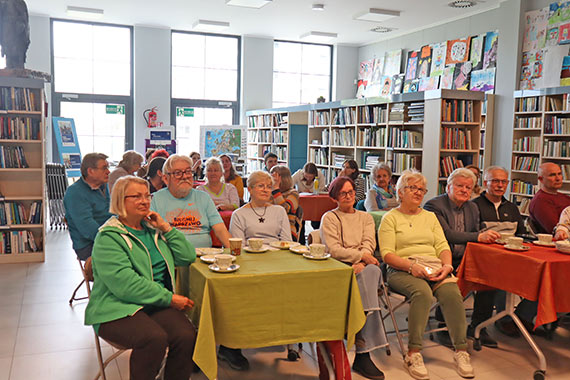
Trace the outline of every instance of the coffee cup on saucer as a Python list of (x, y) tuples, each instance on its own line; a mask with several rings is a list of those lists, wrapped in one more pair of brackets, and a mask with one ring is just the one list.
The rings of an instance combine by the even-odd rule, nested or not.
[(514, 248), (522, 248), (523, 246), (523, 238), (519, 237), (513, 237), (515, 236), (508, 238), (507, 242), (507, 246), (508, 245)]
[(220, 254), (215, 256), (215, 262), (218, 267), (222, 270), (226, 270), (231, 266), (232, 262), (232, 256), (228, 254)]
[(249, 239), (248, 240), (248, 246), (252, 249), (257, 251), (262, 249), (263, 245), (263, 239), (257, 238), (251, 238)]
[(324, 244), (312, 243), (314, 244), (310, 244), (309, 248), (310, 250), (310, 254), (315, 257), (321, 257), (325, 255), (325, 246)]
[(514, 234), (509, 232), (510, 233), (508, 233), (502, 232), (504, 233), (500, 233), (500, 239), (499, 239), (503, 244), (507, 242), (509, 238), (514, 237)]
[(551, 244), (552, 242), (553, 236), (550, 234), (537, 234), (537, 236), (539, 243), (546, 244)]

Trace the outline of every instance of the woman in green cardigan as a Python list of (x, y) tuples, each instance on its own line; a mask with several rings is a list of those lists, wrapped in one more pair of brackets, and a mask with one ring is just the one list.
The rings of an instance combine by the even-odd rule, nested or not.
[(168, 354), (165, 370), (165, 379), (189, 379), (192, 369), (192, 357), (196, 335), (195, 328), (185, 315), (184, 310), (193, 306), (193, 301), (183, 296), (174, 294), (174, 266), (187, 266), (195, 260), (195, 250), (180, 231), (173, 228), (156, 213), (150, 210), (150, 195), (148, 183), (143, 179), (128, 175), (117, 181), (112, 191), (110, 212), (114, 214), (100, 229), (95, 240), (92, 256), (94, 276), (94, 284), (85, 314), (85, 324), (93, 326), (97, 334), (106, 340), (132, 350), (130, 361), (130, 379), (155, 379), (168, 346)]

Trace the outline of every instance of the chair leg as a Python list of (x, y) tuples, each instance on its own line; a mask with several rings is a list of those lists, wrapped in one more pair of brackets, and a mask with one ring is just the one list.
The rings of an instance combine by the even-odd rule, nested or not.
[(97, 379), (102, 378), (102, 380), (106, 380), (105, 369), (106, 365), (104, 361), (103, 360), (102, 352), (100, 343), (99, 338), (95, 332), (94, 333), (95, 341), (98, 360), (99, 366), (99, 372), (96, 376), (94, 380), (99, 380)]
[(76, 294), (81, 286), (85, 283), (85, 280), (82, 280), (75, 289), (70, 299), (69, 300), (69, 305), (71, 306), (73, 302), (74, 301), (83, 300), (89, 298), (87, 297), (89, 296), (76, 298)]
[(388, 294), (386, 287), (383, 283), (381, 286), (386, 304), (387, 304), (388, 309), (396, 334), (399, 346), (400, 346), (401, 354), (405, 356), (405, 350), (402, 337), (396, 321), (389, 295)]

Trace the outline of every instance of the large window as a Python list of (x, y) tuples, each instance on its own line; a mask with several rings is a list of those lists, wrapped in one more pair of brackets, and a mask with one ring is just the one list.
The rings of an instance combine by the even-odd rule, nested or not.
[(126, 149), (131, 149), (133, 145), (132, 86), (133, 71), (132, 66), (132, 27), (93, 23), (52, 20), (52, 49), (53, 91), (53, 115), (74, 118), (76, 126), (81, 153), (100, 152), (107, 154), (111, 160), (118, 161)]
[(175, 120), (178, 148), (178, 152), (184, 154), (199, 150), (200, 144), (200, 125), (212, 125), (235, 124), (239, 122), (240, 60), (240, 37), (232, 36), (183, 32), (172, 32), (172, 83), (171, 120)]
[(332, 46), (280, 41), (275, 41), (274, 46), (273, 85), (273, 107), (280, 107), (311, 103), (316, 103), (318, 98), (322, 96), (327, 101), (331, 101)]

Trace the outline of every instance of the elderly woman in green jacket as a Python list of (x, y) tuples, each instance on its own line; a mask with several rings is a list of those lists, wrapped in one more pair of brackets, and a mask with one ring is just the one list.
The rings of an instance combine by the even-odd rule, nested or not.
[(85, 323), (94, 327), (97, 334), (106, 340), (132, 350), (130, 361), (130, 378), (136, 380), (153, 380), (158, 373), (167, 347), (168, 353), (165, 370), (165, 379), (189, 379), (193, 364), (191, 359), (194, 349), (196, 334), (195, 328), (185, 315), (184, 310), (193, 306), (193, 301), (183, 296), (174, 294), (174, 266), (188, 266), (195, 258), (195, 250), (180, 231), (173, 228), (156, 213), (150, 210), (150, 195), (148, 183), (143, 179), (127, 175), (116, 182), (112, 192), (110, 212), (116, 215), (112, 217), (101, 227), (95, 240), (92, 256), (94, 279), (94, 284), (85, 314)]

